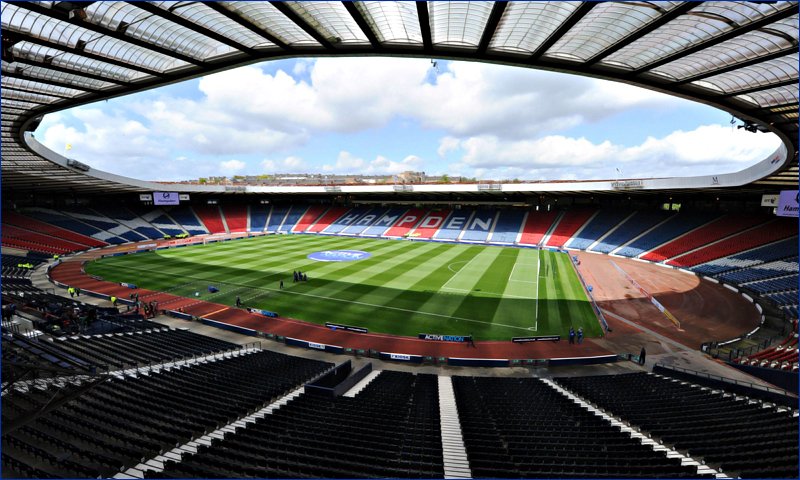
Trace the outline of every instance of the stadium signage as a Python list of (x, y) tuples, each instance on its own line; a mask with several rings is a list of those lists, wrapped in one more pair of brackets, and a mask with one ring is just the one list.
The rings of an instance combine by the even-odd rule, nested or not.
[(419, 339), (428, 340), (438, 341), (461, 342), (469, 342), (471, 337), (471, 336), (446, 335), (428, 334), (424, 333), (420, 333), (418, 336)]
[(631, 190), (640, 189), (644, 188), (644, 182), (641, 180), (628, 180), (624, 181), (616, 181), (611, 183), (612, 188), (616, 190)]
[(411, 356), (406, 354), (400, 354), (393, 353), (389, 354), (390, 359), (395, 360), (405, 361), (409, 361), (411, 358)]
[(362, 260), (371, 257), (371, 254), (367, 252), (355, 250), (327, 250), (312, 253), (307, 256), (309, 259), (318, 261), (329, 262), (342, 262)]
[(140, 201), (144, 202), (148, 202), (153, 201), (153, 198), (152, 194), (139, 194), (139, 197)]
[(779, 195), (775, 194), (763, 194), (761, 201), (761, 206), (768, 207), (776, 207), (779, 202)]
[(519, 337), (513, 337), (512, 340), (513, 343), (524, 343), (542, 341), (560, 341), (560, 335), (549, 335), (545, 336), (541, 336)]
[(786, 191), (781, 191), (776, 214), (782, 217), (792, 217), (797, 218), (800, 211), (800, 192), (797, 190), (788, 190)]
[(153, 195), (154, 205), (179, 205), (179, 194), (176, 192), (154, 192)]
[(323, 344), (311, 342), (308, 342), (309, 349), (310, 348), (321, 350), (325, 350), (325, 345)]
[(279, 315), (275, 312), (265, 310), (253, 308), (247, 308), (247, 311), (251, 313), (258, 314), (268, 317), (273, 318), (277, 317)]
[(358, 333), (369, 333), (367, 328), (353, 326), (341, 324), (326, 322), (325, 326), (334, 330), (341, 329), (347, 331)]

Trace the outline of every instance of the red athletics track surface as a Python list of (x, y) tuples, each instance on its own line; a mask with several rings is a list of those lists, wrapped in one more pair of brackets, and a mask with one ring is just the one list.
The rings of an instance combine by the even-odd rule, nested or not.
[[(592, 339), (585, 339), (582, 345), (571, 345), (565, 340), (558, 342), (536, 342), (515, 344), (509, 341), (478, 341), (474, 348), (465, 343), (430, 341), (415, 338), (373, 333), (362, 334), (330, 329), (321, 325), (285, 318), (269, 318), (230, 306), (141, 289), (136, 290), (139, 294), (139, 299), (144, 302), (157, 301), (160, 309), (175, 310), (181, 308), (185, 313), (224, 323), (252, 329), (258, 331), (319, 343), (363, 350), (372, 349), (382, 352), (441, 357), (500, 359), (535, 359), (588, 357), (615, 354), (595, 343)], [(128, 299), (133, 290), (115, 283), (93, 279), (81, 271), (83, 262), (111, 253), (137, 251), (137, 245), (132, 244), (91, 251), (68, 258), (51, 270), (51, 279), (72, 286), (76, 286), (84, 290), (116, 296), (121, 299)], [(170, 241), (159, 240), (139, 243), (144, 244), (169, 244)]]

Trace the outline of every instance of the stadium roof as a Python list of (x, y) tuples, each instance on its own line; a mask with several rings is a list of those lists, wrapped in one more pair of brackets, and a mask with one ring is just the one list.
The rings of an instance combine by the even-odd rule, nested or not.
[(798, 2), (543, 2), (384, 2), (190, 2), (62, 2), (2, 2), (2, 188), (78, 192), (151, 190), (159, 185), (107, 174), (56, 157), (23, 133), (34, 129), (44, 114), (265, 60), (300, 56), (387, 55), (484, 61), (571, 73), (629, 83), (718, 107), (741, 119), (749, 128), (773, 131), (783, 140), (787, 156), (756, 178), (739, 175), (753, 186), (797, 186), (798, 84)]

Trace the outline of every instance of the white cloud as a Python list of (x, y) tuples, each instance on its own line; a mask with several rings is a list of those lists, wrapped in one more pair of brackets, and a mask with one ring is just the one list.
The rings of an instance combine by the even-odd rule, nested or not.
[(232, 159), (231, 160), (220, 162), (221, 171), (229, 175), (235, 174), (245, 169), (246, 163), (240, 160)]
[(617, 145), (608, 141), (594, 143), (586, 139), (553, 135), (533, 140), (507, 141), (491, 135), (470, 137), (456, 141), (446, 139), (447, 148), (460, 154), (459, 162), (453, 166), (482, 178), (583, 179), (615, 178), (617, 168), (622, 168), (625, 176), (638, 177), (665, 176), (683, 176), (732, 172), (744, 168), (755, 159), (763, 159), (778, 147), (780, 141), (775, 135), (750, 134), (721, 125), (705, 125), (690, 131), (677, 131), (661, 138), (649, 137), (639, 145), (629, 146)]
[(388, 175), (395, 174), (411, 170), (417, 170), (422, 167), (423, 162), (420, 157), (413, 155), (407, 156), (400, 161), (393, 161), (383, 156), (379, 155), (372, 161), (368, 161), (354, 156), (349, 152), (341, 150), (334, 165), (328, 164), (323, 165), (323, 171), (338, 174)]
[(266, 173), (299, 173), (306, 167), (306, 163), (302, 158), (294, 156), (290, 156), (280, 160), (276, 160), (266, 159), (261, 162), (261, 166)]

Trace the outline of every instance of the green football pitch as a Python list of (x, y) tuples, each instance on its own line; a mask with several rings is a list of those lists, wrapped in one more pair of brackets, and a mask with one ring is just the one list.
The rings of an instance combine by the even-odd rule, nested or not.
[[(582, 327), (586, 336), (600, 336), (601, 328), (568, 256), (562, 253), (509, 247), (303, 235), (274, 235), (107, 258), (86, 265), (86, 271), (110, 281), (133, 283), (143, 288), (229, 305), (239, 296), (245, 306), (274, 311), (283, 316), (316, 323), (334, 322), (364, 327), (373, 332), (412, 336), (422, 333), (464, 335), (473, 334), (477, 340), (507, 340), (512, 337), (557, 334), (566, 335), (570, 326)], [(370, 253), (372, 257), (350, 262), (321, 262), (306, 258), (310, 253), (328, 250), (358, 250)], [(309, 281), (293, 283), (293, 270), (305, 272)], [(211, 284), (220, 290), (209, 294)], [(278, 287), (281, 280), (285, 283), (283, 291)]]

